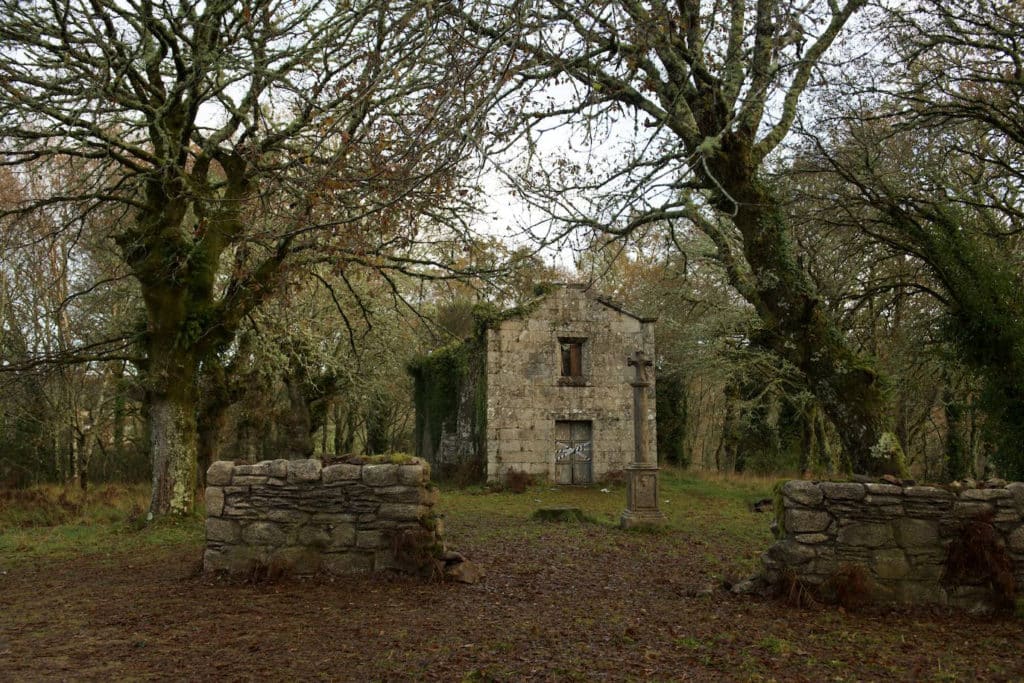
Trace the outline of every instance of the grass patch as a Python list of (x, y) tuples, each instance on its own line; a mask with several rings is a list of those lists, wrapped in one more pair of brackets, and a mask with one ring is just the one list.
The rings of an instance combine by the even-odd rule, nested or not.
[(168, 518), (145, 524), (144, 512), (149, 502), (149, 488), (146, 484), (130, 485), (106, 484), (85, 492), (75, 488), (52, 485), (0, 492), (0, 560), (6, 565), (32, 559), (64, 557), (85, 554), (110, 554), (136, 551), (201, 541), (203, 534), (201, 509), (197, 514), (184, 518)]
[[(773, 541), (769, 528), (771, 515), (749, 511), (752, 502), (769, 496), (776, 479), (742, 475), (726, 476), (687, 471), (676, 468), (664, 468), (659, 473), (661, 510), (666, 516), (666, 523), (650, 534), (652, 543), (664, 535), (683, 533), (699, 539), (715, 539), (713, 546), (731, 558), (742, 556), (738, 561), (729, 560), (730, 568), (740, 573), (757, 569), (757, 557)], [(604, 493), (600, 484), (584, 487), (541, 485), (530, 486), (522, 494), (476, 486), (461, 489), (443, 485), (437, 511), (445, 516), (449, 539), (456, 545), (479, 541), (504, 540), (511, 541), (540, 536), (551, 526), (532, 521), (531, 517), (538, 508), (578, 508), (597, 528), (624, 534), (631, 532), (618, 529), (620, 517), (625, 508), (626, 488), (615, 487)]]
[(149, 489), (147, 485), (104, 484), (85, 491), (72, 486), (43, 485), (24, 489), (10, 489), (0, 490), (0, 528), (9, 529), (14, 528), (50, 527), (69, 524), (99, 524), (121, 521), (129, 514), (143, 511), (149, 502)]
[[(201, 546), (203, 539), (202, 508), (193, 516), (181, 519), (168, 518), (146, 525), (143, 512), (148, 504), (148, 485), (103, 485), (84, 494), (53, 485), (0, 494), (0, 559), (6, 564), (32, 558), (60, 557), (78, 554), (110, 554), (183, 544)], [(624, 487), (561, 487), (543, 483), (529, 487), (522, 493), (490, 490), (480, 486), (458, 489), (443, 485), (437, 512), (446, 516), (447, 534), (456, 546), (481, 541), (534, 539), (551, 531), (552, 525), (530, 519), (538, 508), (579, 508), (589, 525), (569, 525), (570, 533), (586, 533), (593, 544), (613, 544), (630, 533), (617, 528), (626, 503)], [(667, 467), (660, 472), (661, 509), (666, 515), (666, 524), (650, 535), (650, 543), (659, 543), (662, 536), (682, 533), (700, 540), (715, 539), (702, 547), (712, 564), (742, 572), (756, 569), (756, 556), (771, 543), (768, 515), (749, 512), (749, 504), (769, 493), (774, 480), (762, 477), (706, 475)]]

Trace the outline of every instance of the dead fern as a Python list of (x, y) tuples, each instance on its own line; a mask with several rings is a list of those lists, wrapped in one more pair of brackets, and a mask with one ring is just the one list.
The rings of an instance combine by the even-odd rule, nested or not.
[(945, 582), (951, 585), (989, 585), (1000, 607), (1012, 610), (1015, 603), (1016, 587), (1012, 561), (1007, 552), (1004, 542), (992, 524), (992, 513), (984, 513), (964, 524), (959, 534), (950, 546), (946, 566)]
[(534, 477), (529, 473), (510, 468), (505, 474), (505, 483), (508, 490), (514, 493), (521, 494), (534, 484)]
[(778, 585), (780, 596), (787, 605), (799, 609), (820, 607), (820, 603), (814, 594), (813, 588), (799, 578), (794, 570), (788, 568), (783, 574)]
[(395, 564), (401, 571), (421, 576), (430, 579), (440, 579), (442, 572), (439, 562), (441, 548), (437, 539), (431, 531), (426, 529), (404, 529), (392, 536), (392, 550)]
[(830, 577), (826, 585), (827, 590), (845, 610), (852, 611), (864, 606), (869, 601), (870, 589), (867, 571), (862, 565), (847, 563), (840, 566), (838, 570)]

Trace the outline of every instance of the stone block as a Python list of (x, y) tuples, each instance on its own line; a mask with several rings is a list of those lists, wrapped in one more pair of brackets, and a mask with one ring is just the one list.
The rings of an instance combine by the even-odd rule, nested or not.
[(388, 503), (382, 503), (377, 514), (383, 519), (402, 520), (416, 520), (428, 513), (427, 507), (416, 504)]
[(382, 546), (383, 540), (382, 533), (378, 530), (358, 530), (356, 533), (356, 545), (358, 548), (371, 549), (376, 549)]
[(831, 538), (827, 534), (819, 533), (797, 533), (794, 537), (799, 543), (813, 545), (825, 543)]
[(356, 521), (357, 516), (350, 513), (326, 512), (317, 512), (312, 515), (309, 521), (313, 524), (329, 525), (350, 524)]
[(985, 587), (960, 585), (950, 587), (947, 592), (949, 604), (965, 610), (976, 615), (987, 615), (994, 612), (993, 597), (989, 589)]
[(234, 468), (234, 462), (222, 460), (213, 462), (207, 470), (206, 483), (212, 486), (222, 486), (231, 484), (231, 478)]
[(329, 574), (340, 575), (371, 572), (373, 568), (374, 558), (373, 553), (355, 552), (344, 552), (342, 553), (329, 553), (321, 556), (321, 570)]
[(436, 488), (418, 488), (419, 496), (419, 503), (422, 505), (431, 506), (431, 507), (437, 504), (439, 500), (439, 490)]
[(232, 485), (237, 486), (251, 486), (255, 485), (259, 486), (267, 484), (268, 478), (269, 477), (263, 476), (240, 475), (236, 472), (232, 478)]
[(272, 574), (279, 573), (296, 576), (310, 576), (315, 574), (319, 571), (321, 563), (321, 554), (315, 550), (307, 547), (297, 546), (291, 546), (283, 548), (278, 548), (271, 552), (267, 561), (269, 570)]
[(350, 524), (338, 524), (330, 528), (330, 537), (329, 546), (334, 549), (350, 547), (356, 544), (356, 531), (354, 525)]
[(322, 480), (325, 485), (339, 482), (352, 481), (356, 481), (360, 479), (362, 466), (354, 464), (340, 463), (323, 468), (322, 473)]
[(817, 575), (824, 580), (833, 575), (839, 570), (839, 564), (835, 557), (825, 556), (819, 556), (807, 563), (802, 569), (801, 573), (809, 573)]
[(234, 471), (234, 476), (259, 476), (264, 477), (269, 476), (269, 466), (266, 461), (255, 464), (250, 464), (236, 465)]
[(222, 488), (217, 486), (207, 486), (204, 495), (204, 499), (207, 516), (214, 517), (220, 517), (224, 509), (224, 492)]
[(206, 521), (206, 538), (208, 542), (210, 541), (235, 544), (241, 540), (240, 523), (230, 520), (215, 518), (208, 518)]
[(310, 546), (323, 549), (327, 547), (331, 542), (332, 535), (326, 528), (317, 526), (301, 526), (296, 533), (296, 541), (299, 546)]
[(862, 503), (851, 509), (840, 511), (833, 509), (833, 513), (837, 518), (846, 522), (862, 522), (887, 523), (896, 518), (904, 516), (903, 505), (871, 505)]
[(272, 486), (282, 486), (287, 485), (287, 480), (284, 478), (268, 477), (267, 481), (267, 485)]
[(952, 511), (953, 505), (952, 500), (941, 503), (914, 500), (909, 498), (904, 501), (903, 508), (905, 515), (912, 518), (940, 518), (946, 516)]
[(997, 509), (992, 521), (997, 524), (1014, 524), (1021, 521), (1021, 514), (1015, 507), (1005, 508), (1001, 506), (997, 508)]
[(767, 554), (773, 560), (789, 566), (803, 564), (817, 557), (818, 553), (814, 546), (799, 543), (792, 539), (787, 539), (776, 543), (770, 547)]
[(893, 535), (891, 525), (883, 523), (873, 523), (867, 522), (847, 524), (839, 529), (837, 540), (840, 544), (873, 548), (887, 545), (893, 543)]
[(895, 598), (904, 603), (915, 604), (936, 604), (945, 606), (948, 602), (947, 592), (939, 584), (929, 581), (903, 580), (896, 585)]
[(322, 466), (321, 461), (314, 459), (288, 461), (287, 481), (290, 483), (305, 483), (319, 481), (321, 476)]
[(906, 547), (904, 548), (909, 560), (913, 566), (923, 566), (931, 564), (935, 564), (944, 565), (947, 555), (947, 550), (945, 545), (940, 542), (933, 546), (913, 547)]
[(425, 476), (425, 471), (423, 465), (419, 464), (401, 465), (398, 471), (398, 483), (407, 486), (418, 486), (426, 482), (429, 478)]
[(831, 521), (831, 517), (827, 512), (814, 510), (792, 509), (785, 510), (784, 523), (787, 532), (797, 534), (803, 534), (821, 532), (828, 528)]
[(869, 508), (884, 506), (900, 506), (903, 502), (903, 496), (883, 495), (867, 493), (862, 503)]
[(1012, 494), (1006, 489), (999, 488), (995, 489), (970, 489), (963, 491), (960, 495), (961, 501), (994, 501), (1004, 498), (1011, 498)]
[(991, 515), (994, 511), (994, 507), (990, 502), (972, 501), (957, 501), (953, 507), (953, 515), (959, 518), (972, 518), (984, 515)]
[(903, 489), (904, 495), (909, 498), (929, 500), (937, 502), (947, 502), (952, 500), (955, 496), (949, 491), (935, 487), (925, 486), (911, 486)]
[(282, 546), (286, 544), (288, 539), (286, 532), (278, 525), (274, 523), (262, 521), (258, 521), (248, 524), (242, 531), (242, 537), (246, 544), (253, 545)]
[(398, 465), (392, 464), (376, 464), (362, 466), (362, 482), (370, 486), (392, 486), (398, 483)]
[(225, 503), (221, 517), (226, 518), (245, 520), (254, 519), (260, 516), (260, 513), (247, 505), (234, 505)]
[(383, 502), (396, 503), (405, 503), (416, 504), (420, 503), (421, 496), (419, 487), (395, 485), (376, 489), (375, 493), (378, 495)]
[(306, 524), (310, 519), (310, 514), (300, 510), (288, 508), (278, 508), (268, 510), (260, 516), (267, 521), (295, 526)]
[(278, 479), (286, 479), (288, 470), (288, 460), (282, 459), (271, 460), (263, 461), (259, 464), (267, 466), (267, 472), (268, 476)]
[(905, 578), (909, 574), (910, 566), (903, 551), (899, 549), (887, 549), (874, 552), (872, 566), (877, 576), (882, 579), (892, 580)]
[(823, 498), (823, 494), (821, 489), (815, 482), (799, 480), (792, 480), (785, 483), (782, 488), (782, 492), (785, 497), (799, 504), (809, 506), (815, 506), (821, 503)]
[(862, 484), (854, 482), (821, 482), (819, 486), (825, 497), (831, 500), (849, 500), (853, 501), (862, 500), (866, 494), (866, 490)]
[(946, 570), (944, 563), (931, 562), (920, 564), (916, 562), (916, 558), (909, 558), (911, 563), (910, 576), (917, 580), (928, 582), (939, 582), (945, 574)]
[(887, 496), (901, 496), (903, 492), (903, 487), (891, 484), (873, 483), (866, 483), (864, 485), (868, 494)]
[(1006, 490), (1009, 491), (1014, 501), (1017, 508), (1024, 513), (1024, 482), (1012, 482), (1006, 486)]
[(894, 522), (895, 537), (898, 544), (905, 548), (927, 547), (937, 545), (939, 541), (939, 535), (938, 524), (933, 521), (908, 518), (902, 518)]
[(1008, 535), (1007, 540), (1008, 545), (1011, 551), (1019, 553), (1024, 553), (1024, 523)]

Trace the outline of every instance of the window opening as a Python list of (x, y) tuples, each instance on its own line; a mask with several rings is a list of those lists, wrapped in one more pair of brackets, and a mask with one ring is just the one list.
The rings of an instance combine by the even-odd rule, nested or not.
[(583, 348), (584, 340), (580, 339), (560, 339), (561, 363), (561, 377), (580, 379), (583, 377)]

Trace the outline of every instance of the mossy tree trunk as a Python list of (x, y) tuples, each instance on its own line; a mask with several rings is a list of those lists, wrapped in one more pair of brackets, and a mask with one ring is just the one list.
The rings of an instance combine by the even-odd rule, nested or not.
[(848, 468), (860, 473), (881, 473), (893, 470), (894, 464), (871, 454), (885, 430), (887, 402), (878, 376), (868, 360), (856, 353), (819, 298), (808, 275), (797, 261), (791, 242), (789, 227), (780, 200), (768, 186), (757, 178), (756, 169), (750, 161), (749, 144), (739, 136), (726, 135), (722, 143), (723, 153), (711, 160), (704, 171), (721, 185), (717, 198), (719, 208), (732, 214), (731, 220), (741, 234), (743, 254), (750, 269), (743, 282), (735, 283), (755, 309), (761, 321), (757, 342), (786, 360), (802, 372), (810, 389), (837, 429)]
[[(220, 259), (231, 238), (241, 231), (243, 205), (250, 193), (246, 163), (238, 157), (224, 155), (219, 162), (227, 178), (223, 191), (209, 187), (208, 161), (194, 165), (190, 198), (186, 198), (184, 180), (173, 170), (152, 177), (147, 181), (146, 204), (139, 209), (134, 226), (117, 238), (124, 258), (140, 286), (147, 315), (144, 349), (143, 381), (153, 485), (149, 515), (186, 514), (193, 510), (197, 479), (198, 433), (197, 412), (199, 408), (198, 374), (204, 362), (213, 358), (234, 336), (242, 315), (261, 299), (250, 294), (245, 301), (220, 301), (214, 288)], [(277, 270), (269, 267), (263, 273), (265, 287), (271, 282)]]

